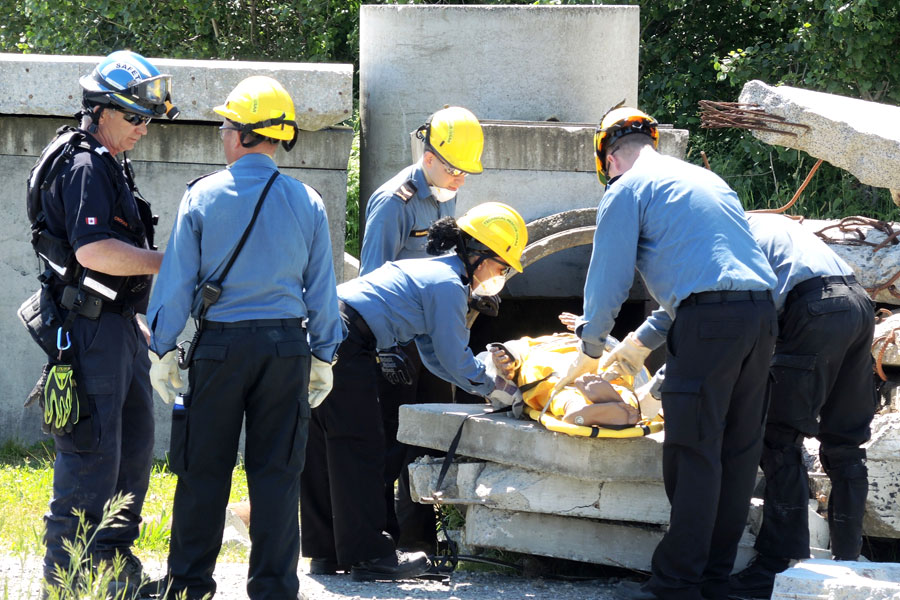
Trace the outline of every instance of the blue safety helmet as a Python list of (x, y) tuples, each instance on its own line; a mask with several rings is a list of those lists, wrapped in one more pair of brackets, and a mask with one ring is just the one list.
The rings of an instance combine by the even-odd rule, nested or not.
[(156, 118), (165, 116), (173, 120), (180, 111), (172, 104), (171, 91), (171, 75), (163, 74), (144, 57), (136, 53), (122, 50), (114, 52), (101, 61), (94, 69), (91, 74), (81, 77), (79, 82), (83, 90), (83, 102), (86, 109), (91, 109), (95, 106), (103, 106), (147, 117)]

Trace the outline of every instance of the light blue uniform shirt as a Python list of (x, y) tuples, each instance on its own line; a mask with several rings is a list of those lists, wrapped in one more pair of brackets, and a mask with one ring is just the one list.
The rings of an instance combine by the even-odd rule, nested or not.
[(649, 349), (662, 345), (680, 302), (693, 293), (726, 290), (772, 290), (777, 278), (751, 235), (740, 203), (734, 191), (719, 177), (710, 171), (671, 157), (646, 152), (641, 154), (632, 167), (608, 188), (599, 205), (592, 254), (584, 290), (584, 315), (577, 325), (583, 350), (591, 356), (600, 356), (614, 320), (632, 285), (635, 267), (640, 272), (650, 293), (660, 306), (635, 333)]
[(466, 323), (468, 288), (462, 281), (465, 271), (462, 260), (454, 253), (437, 257), (389, 262), (368, 274), (344, 283), (338, 287), (338, 297), (360, 314), (375, 336), (377, 349), (385, 349), (415, 341), (424, 365), (436, 375), (473, 394), (485, 395), (494, 390), (493, 380), (486, 374), (484, 365), (476, 359), (468, 347), (469, 333)]
[[(339, 315), (328, 223), (321, 197), (311, 188), (289, 176), (279, 174), (264, 200), (256, 222), (225, 280), (221, 297), (209, 310), (205, 318), (213, 321), (232, 322), (257, 319), (306, 318), (310, 348), (319, 359), (331, 362), (344, 335), (342, 322)], [(147, 317), (153, 332), (151, 349), (160, 355), (172, 350), (189, 314), (198, 318), (202, 300), (199, 292), (203, 283), (217, 280), (251, 219), (253, 211), (266, 183), (277, 167), (268, 155), (253, 153), (242, 157), (226, 168), (196, 181), (184, 195), (152, 295)]]
[[(433, 222), (444, 216), (454, 216), (456, 208), (456, 199), (440, 203), (432, 196), (420, 162), (404, 169), (376, 190), (367, 202), (365, 229), (361, 248), (360, 275), (367, 274), (389, 261), (411, 258), (426, 258), (427, 230)], [(397, 191), (411, 179), (416, 190), (407, 201)]]
[(839, 275), (848, 276), (853, 274), (851, 267), (829, 248), (826, 243), (794, 221), (781, 215), (774, 214), (757, 213), (747, 215), (750, 230), (775, 272), (777, 279), (774, 295), (776, 309), (780, 313), (784, 307), (787, 295), (796, 284), (814, 277)]

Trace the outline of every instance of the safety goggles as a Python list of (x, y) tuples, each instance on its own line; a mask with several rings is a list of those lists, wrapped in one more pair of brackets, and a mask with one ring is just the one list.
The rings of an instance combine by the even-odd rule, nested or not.
[(123, 114), (123, 119), (130, 124), (136, 127), (149, 124), (153, 118), (150, 117), (146, 117), (133, 113), (127, 113), (122, 111), (118, 111)]
[(508, 277), (512, 267), (495, 255), (479, 252), (478, 259), (472, 264), (472, 271), (474, 272), (478, 267), (482, 263), (489, 260), (503, 267), (500, 274), (505, 278)]
[(153, 105), (162, 104), (170, 97), (172, 89), (171, 79), (171, 75), (163, 74), (154, 77), (142, 80), (136, 84), (128, 87), (124, 92), (135, 98), (140, 102), (144, 102)]
[(218, 129), (221, 138), (224, 139), (226, 130), (236, 131), (240, 132), (242, 127), (237, 126), (229, 121), (225, 121)]
[(437, 158), (445, 172), (452, 177), (457, 177), (467, 175), (468, 173), (459, 169), (455, 168), (444, 160), (440, 155), (435, 152), (433, 152)]

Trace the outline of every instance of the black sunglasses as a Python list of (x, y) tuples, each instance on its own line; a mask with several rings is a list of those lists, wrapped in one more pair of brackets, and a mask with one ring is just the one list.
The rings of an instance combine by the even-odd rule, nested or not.
[(152, 119), (151, 117), (146, 117), (132, 113), (128, 113), (122, 112), (123, 119), (130, 124), (136, 127), (145, 124), (143, 125), (149, 124)]

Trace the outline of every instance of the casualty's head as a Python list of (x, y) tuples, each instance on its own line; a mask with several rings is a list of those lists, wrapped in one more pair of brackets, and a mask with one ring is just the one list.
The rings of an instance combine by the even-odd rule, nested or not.
[(279, 143), (289, 152), (297, 141), (298, 129), (295, 120), (295, 111), (294, 104), (289, 94), (279, 82), (269, 76), (252, 76), (243, 80), (231, 91), (223, 104), (213, 108), (214, 112), (225, 118), (220, 128), (229, 164), (246, 153), (262, 153), (273, 155)]
[(473, 207), (458, 219), (444, 217), (435, 222), (429, 229), (427, 250), (429, 254), (438, 255), (453, 249), (465, 264), (473, 293), (482, 296), (492, 296), (498, 294), (503, 287), (511, 268), (522, 273), (521, 255), (527, 243), (527, 229), (524, 219), (516, 210), (505, 204), (497, 202), (488, 202)]
[(146, 127), (152, 118), (163, 118), (174, 119), (180, 112), (172, 103), (171, 76), (160, 72), (151, 62), (137, 53), (122, 50), (114, 52), (102, 60), (91, 73), (80, 78), (79, 83), (82, 89), (82, 110), (79, 114), (82, 120), (82, 126), (96, 136), (112, 154), (131, 150), (141, 136), (147, 133)]
[(610, 163), (614, 161), (615, 155), (626, 150), (632, 151), (651, 144), (654, 149), (658, 148), (659, 137), (657, 121), (636, 108), (619, 106), (612, 109), (603, 116), (595, 132), (594, 139), (596, 167), (598, 178), (601, 184), (607, 184), (608, 179), (622, 174), (627, 168), (614, 163), (612, 175), (610, 171)]
[(448, 106), (432, 114), (416, 132), (416, 136), (424, 142), (424, 151), (422, 161), (423, 171), (437, 201), (445, 201), (453, 198), (456, 192), (465, 182), (466, 176), (470, 174), (480, 174), (483, 170), (481, 159), (484, 143), (482, 127), (473, 113), (462, 107)]

